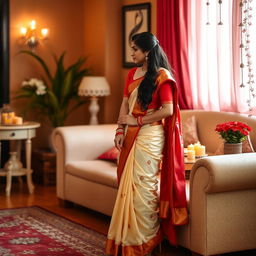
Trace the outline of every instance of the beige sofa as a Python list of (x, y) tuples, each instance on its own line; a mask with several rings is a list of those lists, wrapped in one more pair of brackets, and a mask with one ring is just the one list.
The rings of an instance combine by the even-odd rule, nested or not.
[[(208, 157), (197, 161), (192, 170), (188, 190), (190, 197), (189, 203), (190, 221), (189, 225), (178, 228), (178, 234), (179, 244), (199, 254), (208, 255), (256, 248), (256, 152), (247, 154), (229, 155)], [(54, 143), (57, 153), (57, 194), (58, 198), (76, 203), (107, 215), (111, 215), (113, 208), (117, 190), (116, 173), (116, 164), (107, 161), (97, 160), (98, 156), (114, 145), (113, 141), (116, 125), (106, 125), (90, 126), (80, 126), (62, 127), (55, 130), (53, 136)], [(256, 149), (256, 118), (251, 118), (237, 114), (218, 112), (194, 111), (182, 111), (182, 122), (192, 115), (196, 116), (199, 139), (211, 153), (215, 151), (221, 141), (214, 130), (217, 123), (236, 120), (245, 122), (253, 128), (251, 135), (252, 143)]]

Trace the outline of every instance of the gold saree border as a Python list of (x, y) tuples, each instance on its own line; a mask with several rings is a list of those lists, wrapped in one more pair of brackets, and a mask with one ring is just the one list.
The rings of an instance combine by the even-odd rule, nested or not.
[(140, 245), (128, 246), (122, 246), (122, 244), (118, 244), (120, 245), (115, 244), (115, 240), (109, 239), (106, 240), (106, 254), (109, 256), (120, 256), (118, 255), (127, 256), (143, 256), (148, 253), (152, 251), (157, 245), (161, 243), (164, 237), (163, 234), (159, 228), (159, 230), (155, 237), (154, 237), (147, 242)]
[[(183, 207), (185, 208), (173, 208), (172, 211), (172, 217), (171, 215), (172, 223), (175, 225), (182, 225), (187, 224), (188, 220), (188, 217), (187, 208)], [(160, 218), (165, 219), (169, 217), (170, 211), (170, 205), (169, 201), (160, 201), (160, 207), (159, 216)]]

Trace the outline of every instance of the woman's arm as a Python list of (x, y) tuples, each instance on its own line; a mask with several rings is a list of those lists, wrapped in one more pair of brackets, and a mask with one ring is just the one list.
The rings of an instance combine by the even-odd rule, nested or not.
[[(124, 128), (125, 124), (119, 124), (118, 122), (118, 127), (116, 133), (114, 141), (115, 143), (116, 148), (120, 151), (122, 147), (124, 139)], [(122, 102), (119, 114), (119, 116), (118, 121), (120, 117), (120, 116), (127, 115), (129, 111), (128, 104), (128, 98), (126, 97), (124, 97)]]
[[(151, 114), (150, 113), (142, 117), (142, 122), (143, 124), (147, 124), (162, 120), (163, 119), (173, 114), (173, 104), (171, 103), (167, 103), (169, 104), (163, 104), (161, 109), (160, 109), (156, 111)], [(137, 120), (136, 118), (130, 115), (126, 114), (127, 115), (120, 115), (118, 120), (118, 124), (121, 125), (125, 125), (125, 124), (134, 126), (138, 125)]]
[[(123, 97), (123, 100), (120, 108), (118, 120), (119, 120), (120, 116), (123, 116), (128, 114), (129, 112), (128, 102), (128, 98), (127, 97)], [(124, 125), (126, 124), (119, 124), (118, 122), (118, 128), (124, 128)]]
[(161, 109), (160, 109), (156, 111), (151, 114), (148, 114), (142, 117), (142, 122), (143, 124), (147, 124), (155, 122), (163, 119), (167, 117), (172, 115), (173, 113), (173, 104), (171, 103), (167, 103), (169, 104), (163, 104)]

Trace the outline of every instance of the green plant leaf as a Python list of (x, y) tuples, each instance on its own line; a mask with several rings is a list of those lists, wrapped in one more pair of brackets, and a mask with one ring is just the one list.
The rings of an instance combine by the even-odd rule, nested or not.
[(58, 60), (56, 56), (55, 57), (56, 69), (55, 76), (53, 80), (52, 87), (52, 89), (54, 93), (60, 102), (61, 98), (61, 87), (64, 81), (65, 73), (64, 62), (65, 52), (63, 52), (59, 58)]
[(26, 50), (18, 52), (22, 54), (27, 54), (33, 57), (40, 63), (44, 70), (48, 78), (48, 79), (52, 81), (52, 77), (48, 68), (46, 64), (43, 59), (34, 53), (30, 51), (25, 51)]
[(69, 101), (69, 98), (72, 98), (72, 94), (71, 94), (73, 83), (73, 71), (71, 68), (67, 73), (63, 82), (63, 86), (61, 88), (61, 101), (60, 105), (65, 108), (67, 105)]

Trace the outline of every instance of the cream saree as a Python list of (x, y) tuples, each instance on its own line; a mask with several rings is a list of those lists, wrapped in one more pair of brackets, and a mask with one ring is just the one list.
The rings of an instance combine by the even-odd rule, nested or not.
[[(158, 202), (158, 181), (157, 177), (159, 170), (159, 164), (162, 157), (162, 152), (164, 144), (164, 136), (163, 125), (144, 125), (139, 131), (126, 160), (120, 181), (118, 193), (108, 234), (108, 238), (106, 248), (107, 255), (137, 256), (143, 256), (150, 252), (155, 246), (161, 242), (162, 236), (160, 229), (160, 224), (158, 216), (159, 203)], [(132, 93), (129, 99), (129, 104), (130, 114), (132, 113), (137, 97), (137, 87)]]

